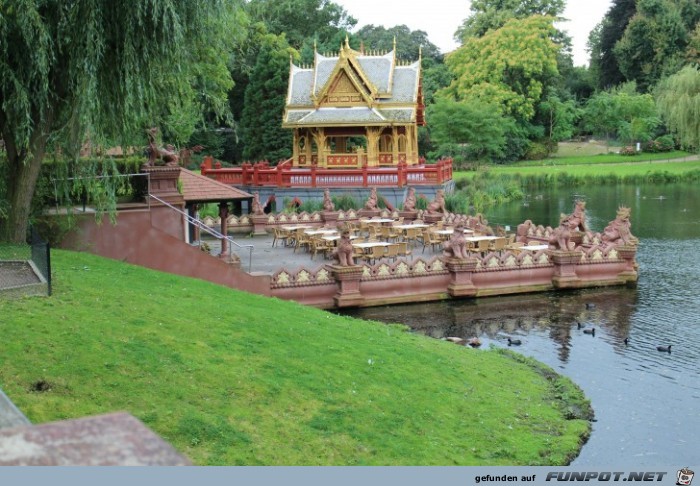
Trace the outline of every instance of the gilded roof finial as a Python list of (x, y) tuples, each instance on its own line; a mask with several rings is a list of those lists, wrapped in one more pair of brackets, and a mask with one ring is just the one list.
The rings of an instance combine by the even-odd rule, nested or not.
[(394, 34), (393, 41), (393, 49), (395, 52), (396, 48), (396, 37)]
[(364, 56), (365, 54), (364, 42), (361, 39), (360, 46), (360, 54)]
[(313, 42), (314, 49), (314, 53), (318, 52), (317, 51), (317, 40), (318, 39), (314, 38), (314, 44)]
[(349, 49), (350, 48), (349, 44), (349, 40), (348, 35), (346, 32), (345, 43), (345, 48)]
[(419, 60), (418, 58), (419, 64), (422, 60), (422, 45), (423, 44), (419, 45)]

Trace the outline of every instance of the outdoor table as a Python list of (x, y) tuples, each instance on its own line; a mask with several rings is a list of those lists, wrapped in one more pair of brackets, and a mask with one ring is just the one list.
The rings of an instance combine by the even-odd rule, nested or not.
[[(341, 238), (341, 235), (336, 234), (334, 235), (325, 235), (321, 237), (323, 239), (329, 241), (336, 241)], [(356, 235), (350, 235), (349, 238), (351, 241), (359, 237)]]
[(465, 240), (469, 242), (477, 242), (483, 240), (495, 240), (499, 238), (500, 237), (494, 236), (469, 236), (471, 237), (466, 237)]
[(537, 251), (549, 249), (549, 245), (545, 244), (540, 244), (542, 245), (524, 245), (518, 248), (519, 251)]
[(417, 228), (419, 229), (426, 228), (430, 227), (430, 225), (422, 223), (418, 223), (420, 224), (404, 224), (394, 225), (394, 229), (395, 228), (403, 230), (413, 228)]
[(379, 246), (390, 246), (392, 243), (380, 241), (376, 241), (378, 242), (372, 242), (352, 243), (352, 247), (362, 248), (363, 250), (366, 249)]
[(311, 236), (320, 235), (326, 235), (337, 234), (338, 231), (334, 229), (308, 229), (304, 231), (304, 233)]
[(307, 229), (315, 227), (311, 225), (282, 225), (281, 228), (288, 231), (295, 231), (299, 229)]

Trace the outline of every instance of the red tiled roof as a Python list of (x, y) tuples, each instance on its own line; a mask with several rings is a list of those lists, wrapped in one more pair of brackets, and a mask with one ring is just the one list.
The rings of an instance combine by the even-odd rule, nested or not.
[(183, 195), (186, 202), (205, 202), (226, 201), (251, 198), (254, 196), (241, 190), (216, 181), (186, 169), (181, 168), (179, 179), (182, 185)]

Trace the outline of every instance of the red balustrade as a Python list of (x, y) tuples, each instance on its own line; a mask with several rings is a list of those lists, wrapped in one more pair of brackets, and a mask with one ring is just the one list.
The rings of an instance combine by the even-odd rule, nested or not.
[(213, 163), (213, 158), (207, 157), (201, 167), (201, 174), (223, 183), (236, 186), (307, 187), (397, 187), (441, 184), (452, 179), (452, 159), (443, 159), (434, 164), (426, 164), (418, 166), (408, 166), (402, 162), (398, 166), (382, 167), (342, 168), (344, 165), (357, 165), (357, 155), (344, 155), (335, 162), (340, 168), (320, 168), (315, 165), (305, 168), (293, 168), (290, 160), (285, 161), (272, 168), (267, 161), (253, 164), (245, 163), (239, 167), (229, 168), (221, 168), (220, 162)]

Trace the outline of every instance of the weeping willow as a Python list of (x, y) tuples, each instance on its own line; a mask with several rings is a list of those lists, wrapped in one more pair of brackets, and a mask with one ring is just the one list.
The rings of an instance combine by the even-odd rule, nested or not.
[[(165, 126), (168, 119), (181, 118), (185, 112), (191, 117), (202, 111), (202, 102), (194, 97), (224, 100), (232, 82), (225, 66), (228, 59), (220, 50), (223, 39), (228, 39), (234, 2), (219, 0), (196, 1), (192, 0), (0, 0), (0, 133), (5, 145), (5, 166), (3, 171), (4, 211), (0, 211), (0, 241), (20, 241), (24, 240), (32, 200), (45, 154), (53, 147), (64, 156), (75, 160), (84, 143), (128, 146), (145, 144), (144, 129), (155, 125)], [(202, 69), (206, 65), (217, 65), (225, 69)]]
[(658, 108), (671, 131), (676, 134), (684, 148), (688, 150), (700, 150), (700, 69), (696, 66), (687, 66), (677, 73), (660, 82), (655, 93)]

